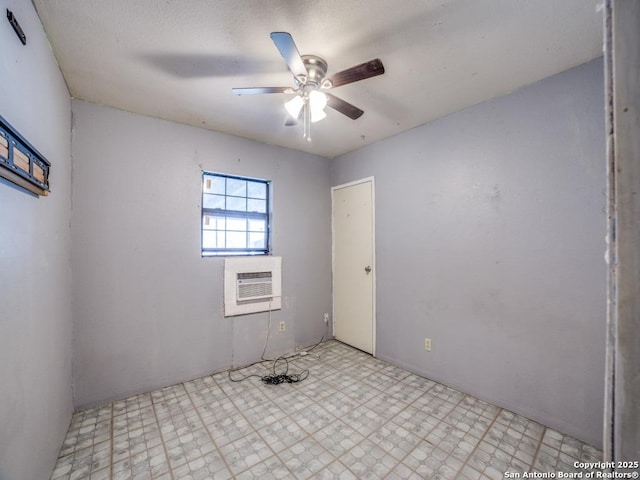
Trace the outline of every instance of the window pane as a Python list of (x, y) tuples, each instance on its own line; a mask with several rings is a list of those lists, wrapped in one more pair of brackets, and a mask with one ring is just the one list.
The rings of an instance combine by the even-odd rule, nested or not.
[(246, 197), (246, 186), (247, 182), (245, 180), (241, 180), (228, 178), (227, 181), (227, 189), (226, 194), (232, 196)]
[(221, 230), (225, 230), (226, 228), (226, 217), (222, 216), (213, 216), (212, 219), (212, 223), (216, 229)]
[(247, 248), (246, 241), (246, 232), (232, 232), (226, 231), (226, 248)]
[(249, 223), (248, 228), (250, 231), (259, 232), (264, 232), (266, 229), (266, 222), (265, 220), (257, 219), (249, 219)]
[(213, 180), (212, 185), (212, 189), (213, 193), (224, 195), (225, 193), (225, 179), (220, 177), (214, 177)]
[(240, 211), (246, 211), (246, 204), (247, 202), (245, 198), (229, 197), (227, 197), (227, 210)]
[(227, 230), (234, 231), (240, 231), (245, 232), (247, 227), (247, 221), (246, 219), (242, 219), (234, 218), (231, 217), (227, 219)]
[(247, 210), (247, 211), (252, 212), (266, 213), (266, 200), (265, 200), (248, 199)]
[(262, 249), (266, 248), (266, 240), (265, 233), (251, 232), (249, 234), (249, 245), (251, 248)]
[(203, 194), (203, 208), (212, 209), (225, 209), (225, 196), (220, 195)]
[(203, 193), (212, 193), (213, 178), (211, 177), (203, 176)]
[(203, 232), (202, 237), (203, 248), (205, 249), (212, 248), (218, 248), (218, 246), (216, 240), (218, 231), (207, 230)]
[(215, 229), (220, 230), (224, 230), (226, 225), (226, 217), (221, 216), (203, 215), (203, 229), (213, 230)]
[(248, 182), (248, 192), (247, 196), (253, 198), (262, 199), (266, 199), (267, 187), (265, 183), (252, 182)]
[(209, 176), (204, 176), (203, 192), (208, 193), (212, 193), (224, 195), (225, 193), (225, 179), (221, 177)]

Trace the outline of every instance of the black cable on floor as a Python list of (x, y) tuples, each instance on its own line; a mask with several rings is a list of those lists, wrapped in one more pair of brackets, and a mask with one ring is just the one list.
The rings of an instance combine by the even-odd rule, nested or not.
[[(286, 357), (279, 357), (273, 361), (273, 375), (266, 375), (261, 377), (261, 381), (266, 384), (273, 385), (284, 383), (296, 383), (305, 380), (309, 375), (309, 370), (303, 370), (302, 372), (295, 374), (289, 374), (289, 362)], [(283, 360), (286, 364), (284, 372), (278, 373), (276, 371), (277, 362)]]
[[(289, 359), (302, 358), (302, 357), (298, 352), (288, 356), (280, 356), (273, 360), (267, 359), (263, 359), (246, 366), (240, 368), (228, 370), (228, 377), (231, 382), (241, 382), (253, 377), (258, 377), (266, 384), (275, 385), (283, 383), (296, 383), (305, 380), (309, 375), (309, 370), (304, 370), (299, 373), (295, 373), (289, 374)], [(273, 364), (272, 368), (273, 370), (273, 375), (264, 375), (252, 374), (241, 377), (243, 378), (234, 379), (231, 374), (240, 370), (251, 367), (255, 365), (267, 362), (272, 360)], [(280, 373), (276, 373), (276, 366), (278, 362), (283, 360), (286, 362), (286, 367), (284, 372)], [(325, 337), (325, 335), (323, 335), (320, 341), (304, 351), (308, 352), (311, 351), (321, 344)]]

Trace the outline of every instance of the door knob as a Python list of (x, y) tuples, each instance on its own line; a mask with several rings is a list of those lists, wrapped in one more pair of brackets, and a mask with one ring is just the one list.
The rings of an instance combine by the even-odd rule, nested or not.
[(366, 266), (365, 269), (365, 271), (368, 275), (371, 271), (371, 267), (370, 266)]

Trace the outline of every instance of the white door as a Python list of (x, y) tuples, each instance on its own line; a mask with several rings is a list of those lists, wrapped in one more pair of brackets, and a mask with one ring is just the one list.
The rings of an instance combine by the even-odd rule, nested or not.
[(334, 335), (336, 339), (369, 353), (375, 354), (375, 279), (374, 256), (374, 178), (369, 178), (332, 188), (333, 271), (333, 307)]

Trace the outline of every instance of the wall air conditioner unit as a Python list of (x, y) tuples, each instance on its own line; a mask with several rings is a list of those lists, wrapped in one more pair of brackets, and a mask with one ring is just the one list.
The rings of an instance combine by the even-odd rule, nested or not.
[(225, 258), (224, 279), (224, 317), (281, 309), (281, 257), (265, 256), (255, 257), (229, 257)]
[(265, 272), (255, 272), (237, 273), (236, 291), (236, 301), (246, 301), (264, 299), (271, 299), (273, 296), (273, 288), (272, 281), (273, 275), (271, 271)]

